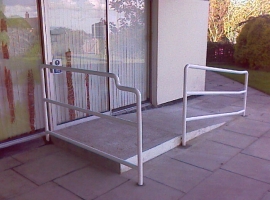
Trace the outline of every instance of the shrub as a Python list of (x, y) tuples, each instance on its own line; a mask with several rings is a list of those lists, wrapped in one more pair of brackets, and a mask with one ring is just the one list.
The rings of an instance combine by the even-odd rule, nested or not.
[(221, 63), (226, 63), (231, 64), (229, 63), (234, 63), (234, 56), (233, 58), (234, 50), (234, 46), (232, 43), (226, 42), (208, 42), (207, 45), (207, 63), (214, 63), (212, 62)]
[(247, 20), (238, 37), (237, 38), (235, 48), (234, 57), (236, 62), (244, 67), (250, 68), (251, 69), (255, 69), (270, 70), (270, 15), (264, 15), (262, 16), (254, 17), (248, 20)]

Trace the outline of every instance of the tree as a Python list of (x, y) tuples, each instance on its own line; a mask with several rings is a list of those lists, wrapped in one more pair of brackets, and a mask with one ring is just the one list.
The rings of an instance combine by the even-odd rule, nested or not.
[(252, 69), (258, 69), (269, 70), (270, 68), (270, 36), (269, 38), (270, 32), (270, 15), (263, 15), (251, 18), (246, 21), (242, 30), (237, 38), (235, 47), (235, 51), (234, 55), (236, 62), (240, 64), (245, 67), (248, 67)]
[[(126, 1), (118, 0), (110, 0), (110, 5), (111, 9), (115, 10), (118, 14), (117, 24), (113, 22), (110, 22), (110, 50), (111, 54), (120, 57), (126, 57), (126, 54), (123, 54), (123, 52), (128, 52), (129, 56), (137, 58), (144, 58), (146, 50), (146, 46), (144, 45), (144, 41), (146, 33), (146, 29), (145, 24), (146, 20), (145, 5), (145, 0), (124, 0)], [(129, 38), (127, 40), (123, 38)], [(126, 49), (128, 45), (128, 50)]]
[(260, 15), (269, 14), (270, 14), (270, 5), (268, 0), (253, 0), (243, 1), (235, 0), (231, 0), (231, 3), (229, 4), (228, 11), (223, 21), (224, 21), (224, 30), (226, 37), (227, 38), (228, 38), (230, 42), (234, 43), (236, 42), (236, 38), (240, 32), (242, 28), (242, 26), (241, 25), (251, 17), (255, 17)]
[(210, 0), (209, 18), (208, 33), (208, 37), (209, 41), (214, 42), (219, 42), (227, 38), (230, 42), (235, 43), (237, 35), (239, 34), (242, 28), (241, 25), (251, 17), (255, 17), (261, 15), (270, 14), (270, 5), (269, 0), (250, 0), (246, 1), (232, 0)]
[(211, 0), (210, 3), (208, 25), (208, 37), (209, 41), (213, 42), (217, 42), (221, 40), (225, 36), (224, 27), (224, 20), (227, 13), (229, 4), (230, 4), (230, 0)]
[[(110, 7), (119, 13), (123, 13), (124, 14), (122, 18), (121, 16), (118, 20), (120, 23), (120, 28), (135, 27), (141, 26), (145, 24), (145, 21), (143, 17), (144, 16), (145, 6), (144, 4), (145, 0), (124, 0), (126, 1), (118, 0), (111, 0), (110, 3)], [(111, 22), (110, 26), (115, 28), (116, 26), (115, 24)]]

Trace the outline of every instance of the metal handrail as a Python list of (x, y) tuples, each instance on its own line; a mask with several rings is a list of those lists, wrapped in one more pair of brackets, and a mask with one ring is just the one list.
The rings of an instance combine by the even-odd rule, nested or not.
[[(138, 171), (138, 185), (143, 185), (143, 169), (142, 146), (142, 119), (141, 98), (141, 94), (139, 90), (135, 88), (120, 85), (120, 81), (118, 76), (112, 73), (81, 69), (63, 67), (50, 65), (40, 64), (41, 73), (41, 77), (43, 92), (43, 97), (45, 120), (45, 131), (47, 136), (52, 135), (58, 138), (90, 151), (98, 154), (107, 158), (125, 165), (132, 168), (136, 168)], [(75, 106), (49, 99), (48, 94), (45, 90), (49, 88), (49, 69), (55, 69), (63, 71), (68, 71), (78, 73), (82, 73), (87, 74), (104, 77), (111, 78), (114, 80), (117, 89), (128, 92), (134, 93), (136, 96), (136, 106), (137, 110), (136, 115), (136, 122), (118, 118), (100, 113), (92, 111)], [(135, 165), (117, 157), (94, 148), (64, 136), (52, 131), (49, 126), (51, 117), (50, 118), (51, 113), (47, 111), (49, 104), (53, 104), (82, 112), (104, 118), (116, 121), (125, 124), (137, 127), (137, 165)], [(44, 81), (46, 76), (46, 82)]]
[[(183, 122), (182, 133), (183, 131), (182, 142), (182, 146), (186, 146), (187, 135), (186, 128), (186, 123), (189, 121), (219, 117), (229, 116), (243, 114), (243, 116), (245, 116), (246, 108), (247, 97), (248, 79), (248, 71), (240, 71), (236, 70), (224, 69), (204, 66), (194, 65), (189, 64), (185, 66), (184, 70), (184, 74), (183, 95), (183, 119), (182, 117)], [(219, 72), (229, 73), (236, 74), (245, 75), (245, 81), (244, 90), (238, 91), (187, 91), (187, 81), (188, 69), (190, 68), (197, 69), (201, 70)], [(210, 115), (206, 115), (193, 117), (187, 117), (187, 96), (190, 95), (223, 95), (226, 94), (235, 95), (244, 94), (243, 107), (243, 109), (239, 111), (233, 112), (223, 113)]]

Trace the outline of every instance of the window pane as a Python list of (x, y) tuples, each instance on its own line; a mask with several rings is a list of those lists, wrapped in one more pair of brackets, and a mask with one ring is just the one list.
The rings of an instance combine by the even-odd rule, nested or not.
[(1, 44), (0, 53), (0, 140), (2, 140), (16, 136), (25, 133), (35, 132), (34, 131), (43, 127), (43, 119), (41, 99), (40, 75), (38, 66), (42, 61), (40, 34), (39, 21), (37, 9), (37, 5), (35, 0), (2, 0), (0, 3), (0, 21), (1, 25), (0, 36)]
[[(135, 87), (141, 91), (143, 101), (147, 99), (148, 95), (147, 64), (147, 12), (145, 4), (145, 0), (135, 0), (127, 1), (109, 0), (109, 55), (110, 71), (119, 75), (122, 84), (128, 86)], [(120, 92), (111, 87), (112, 93), (112, 108), (116, 108), (134, 103), (135, 103), (135, 99), (134, 95)]]
[[(106, 29), (106, 0), (70, 0), (66, 1), (60, 0), (47, 0), (47, 15), (48, 21), (45, 23), (50, 27), (51, 49), (51, 54), (53, 59), (61, 59), (64, 66), (68, 67), (86, 69), (107, 72), (107, 68)], [(108, 111), (108, 81), (106, 78), (76, 73), (63, 73), (58, 75), (54, 76), (56, 100), (65, 103), (99, 112)], [(80, 118), (87, 116), (83, 113), (61, 107), (57, 107), (57, 124), (74, 120)]]

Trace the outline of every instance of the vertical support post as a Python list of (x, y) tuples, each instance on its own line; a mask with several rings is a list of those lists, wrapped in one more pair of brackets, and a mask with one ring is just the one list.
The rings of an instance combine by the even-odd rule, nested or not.
[(141, 102), (141, 95), (139, 91), (137, 90), (136, 94), (137, 104), (137, 153), (138, 157), (137, 155), (138, 162), (137, 160), (138, 166), (138, 185), (141, 186), (143, 185), (143, 166), (142, 143), (143, 138), (142, 135), (142, 119)]
[[(43, 104), (44, 113), (45, 123), (45, 132), (49, 131), (48, 113), (48, 106), (46, 101), (45, 100), (47, 96), (46, 91), (45, 84), (45, 80), (44, 76), (46, 75), (47, 71), (47, 69), (41, 67), (40, 71), (41, 75), (41, 82), (42, 90), (42, 94), (43, 100), (42, 98)], [(46, 140), (49, 141), (49, 134), (46, 135)]]
[(183, 93), (183, 109), (182, 126), (182, 146), (186, 146), (186, 124), (187, 108), (187, 71), (189, 67), (189, 65), (186, 65), (184, 69), (184, 76)]
[(247, 97), (248, 83), (248, 74), (249, 76), (248, 71), (245, 75), (245, 87), (244, 102), (244, 106), (243, 104), (244, 108), (244, 111), (243, 116), (247, 115), (246, 114), (246, 109)]

